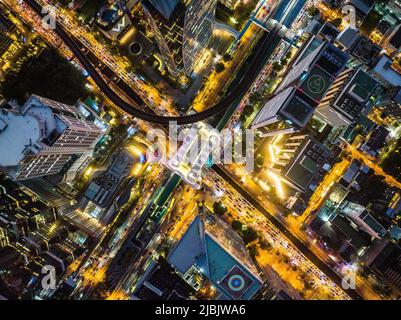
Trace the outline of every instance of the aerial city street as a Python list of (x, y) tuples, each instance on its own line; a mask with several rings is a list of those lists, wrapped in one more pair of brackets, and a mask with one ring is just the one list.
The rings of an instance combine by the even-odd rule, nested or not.
[(0, 300), (147, 300), (156, 301), (335, 300), (401, 300), (401, 1), (393, 0), (0, 0)]

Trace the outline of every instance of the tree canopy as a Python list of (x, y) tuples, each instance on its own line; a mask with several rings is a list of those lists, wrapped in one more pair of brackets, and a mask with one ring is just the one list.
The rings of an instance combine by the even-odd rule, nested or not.
[(226, 212), (227, 214), (227, 208), (220, 202), (215, 202), (213, 205), (213, 212), (218, 215), (221, 216), (223, 216)]
[(220, 62), (216, 64), (215, 69), (216, 73), (220, 73), (224, 71), (225, 70), (225, 66), (224, 63)]
[(1, 84), (1, 91), (3, 96), (8, 99), (14, 99), (23, 104), (31, 94), (35, 94), (67, 104), (74, 104), (80, 98), (87, 96), (89, 92), (85, 86), (86, 82), (85, 76), (71, 63), (62, 57), (53, 48), (45, 51), (38, 57), (26, 62), (19, 73), (9, 73)]
[(341, 26), (342, 23), (342, 19), (341, 18), (337, 18), (333, 20), (332, 19), (331, 23), (333, 26), (337, 28)]
[(244, 226), (243, 223), (238, 220), (233, 220), (231, 226), (232, 224), (232, 227), (235, 231), (240, 232), (242, 231)]

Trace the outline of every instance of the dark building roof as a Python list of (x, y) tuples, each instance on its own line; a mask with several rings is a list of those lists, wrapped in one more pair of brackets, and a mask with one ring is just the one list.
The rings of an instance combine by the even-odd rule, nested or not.
[(162, 258), (160, 258), (150, 275), (145, 280), (135, 294), (136, 297), (142, 300), (187, 300), (194, 290), (176, 273), (174, 268), (170, 266), (170, 264)]
[(163, 1), (157, 0), (148, 0), (154, 7), (156, 9), (168, 20), (169, 20), (178, 4), (181, 1), (179, 0), (161, 0)]
[(399, 49), (401, 46), (401, 26), (397, 31), (392, 37), (389, 42), (389, 44), (393, 46), (395, 49)]
[(365, 63), (369, 65), (372, 65), (382, 50), (382, 49), (379, 45), (375, 44), (368, 38), (364, 36), (361, 36), (357, 41), (353, 48), (351, 50), (351, 55)]

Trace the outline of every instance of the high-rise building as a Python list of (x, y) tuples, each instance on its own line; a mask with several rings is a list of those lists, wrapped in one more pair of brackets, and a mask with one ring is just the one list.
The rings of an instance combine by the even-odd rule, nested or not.
[(360, 36), (350, 50), (350, 59), (348, 63), (348, 66), (353, 68), (360, 67), (365, 65), (369, 67), (373, 65), (375, 61), (378, 57), (380, 53), (383, 49), (378, 45), (372, 42), (368, 37), (364, 36)]
[(123, 150), (116, 154), (113, 161), (110, 165), (105, 174), (99, 177), (92, 180), (87, 189), (85, 195), (88, 199), (92, 201), (97, 205), (102, 208), (107, 208), (111, 203), (113, 197), (123, 181), (130, 175), (135, 161), (134, 157), (126, 150)]
[(378, 222), (376, 220), (373, 216), (369, 214), (365, 207), (359, 204), (348, 201), (343, 201), (339, 207), (340, 211), (353, 221), (362, 229), (373, 237), (381, 239), (386, 233), (386, 229)]
[(325, 96), (317, 107), (316, 114), (320, 119), (333, 126), (349, 125), (355, 122), (361, 114), (368, 114), (373, 105), (370, 100), (377, 92), (380, 87), (379, 82), (361, 69), (345, 69), (337, 78), (332, 85)]
[(390, 284), (397, 288), (399, 290), (401, 290), (401, 249), (399, 245), (388, 239), (384, 239), (380, 241), (367, 252), (364, 256), (366, 260), (366, 265), (383, 278)]
[(8, 104), (0, 110), (0, 147), (2, 151), (0, 155), (0, 166), (12, 179), (23, 180), (55, 174), (60, 172), (73, 155), (80, 155), (90, 150), (98, 139), (101, 132), (93, 123), (80, 119), (74, 107), (34, 95), (32, 95), (22, 107)]
[(393, 59), (386, 55), (383, 55), (376, 59), (374, 67), (370, 70), (370, 74), (380, 82), (383, 87), (388, 88), (393, 87), (397, 87), (401, 86), (401, 75), (399, 71), (393, 67)]
[(196, 290), (200, 289), (208, 282), (212, 284), (216, 290), (215, 299), (228, 300), (250, 300), (258, 291), (262, 285), (262, 281), (252, 259), (249, 254), (248, 250), (240, 237), (230, 226), (214, 215), (207, 213), (203, 216), (197, 216), (190, 225), (185, 233), (173, 249), (168, 257), (168, 261), (185, 280), (188, 283)]
[(193, 288), (180, 277), (164, 258), (160, 257), (158, 260), (152, 259), (148, 265), (146, 270), (143, 274), (142, 279), (139, 280), (134, 293), (134, 299), (145, 300), (188, 300), (189, 298), (194, 292)]
[(368, 14), (372, 9), (376, 1), (372, 0), (345, 0), (344, 2), (343, 0), (343, 5), (352, 5), (354, 8), (356, 15), (357, 20), (362, 21), (363, 21)]
[(391, 121), (401, 121), (401, 87), (394, 87), (386, 90), (378, 102), (375, 107), (379, 108), (382, 112), (381, 116), (385, 119), (389, 119)]
[(275, 157), (275, 160), (272, 169), (277, 172), (285, 183), (299, 191), (304, 192), (309, 188), (312, 189), (316, 188), (317, 183), (313, 184), (313, 179), (326, 163), (331, 153), (330, 150), (317, 141), (307, 135), (299, 134), (294, 134), (288, 137), (280, 151)]
[(199, 60), (202, 50), (207, 47), (212, 36), (214, 24), (215, 11), (218, 0), (168, 0), (164, 1), (150, 0), (142, 0), (143, 7), (162, 56), (170, 74), (176, 78), (183, 74), (190, 76)]
[(325, 95), (336, 78), (340, 73), (344, 67), (348, 59), (348, 55), (327, 41), (323, 42), (317, 41), (313, 36), (298, 56), (279, 86), (274, 97), (268, 101), (256, 117), (252, 125), (252, 129), (257, 129), (262, 137), (273, 136), (282, 133), (288, 133), (297, 131), (305, 126), (312, 116), (317, 106)]

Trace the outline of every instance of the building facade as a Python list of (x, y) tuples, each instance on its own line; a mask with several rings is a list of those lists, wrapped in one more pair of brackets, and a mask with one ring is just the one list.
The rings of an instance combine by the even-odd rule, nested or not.
[(172, 77), (177, 78), (181, 75), (191, 76), (195, 67), (198, 62), (203, 49), (207, 48), (213, 33), (215, 13), (217, 0), (170, 0), (166, 1), (142, 0), (143, 8), (160, 51), (168, 70)]
[(303, 192), (312, 187), (311, 186), (313, 179), (325, 164), (331, 153), (330, 150), (314, 139), (307, 135), (299, 134), (294, 134), (289, 136), (280, 151), (276, 156), (276, 160), (273, 165), (272, 170), (273, 170), (280, 174), (283, 181), (288, 185), (299, 191)]
[(316, 108), (336, 78), (343, 69), (348, 59), (348, 55), (329, 42), (325, 41), (317, 41), (312, 37), (311, 39), (300, 52), (298, 56), (279, 86), (274, 97), (268, 101), (256, 117), (251, 128), (258, 130), (261, 137), (274, 136), (278, 134), (295, 132), (305, 127), (307, 123), (314, 113)]
[(336, 79), (325, 96), (317, 107), (316, 114), (321, 120), (333, 126), (339, 126), (352, 124), (357, 120), (360, 114), (368, 114), (373, 105), (370, 100), (380, 88), (379, 82), (377, 81), (367, 73), (360, 69), (345, 69)]

